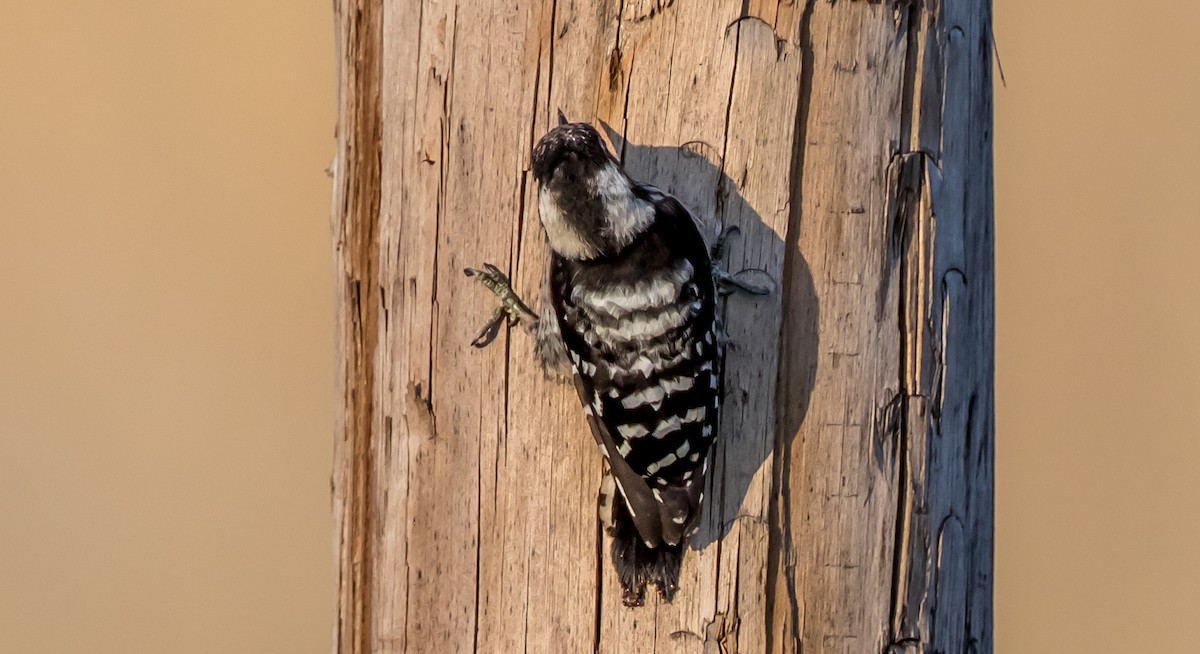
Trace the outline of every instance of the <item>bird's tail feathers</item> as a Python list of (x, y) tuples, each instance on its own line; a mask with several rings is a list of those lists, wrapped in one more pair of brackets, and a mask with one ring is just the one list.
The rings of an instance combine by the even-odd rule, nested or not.
[(677, 590), (684, 551), (684, 542), (674, 545), (662, 543), (656, 547), (649, 547), (639, 535), (623, 499), (613, 497), (612, 558), (622, 586), (624, 604), (631, 607), (643, 605), (646, 586), (652, 584), (657, 587), (661, 597), (670, 603)]

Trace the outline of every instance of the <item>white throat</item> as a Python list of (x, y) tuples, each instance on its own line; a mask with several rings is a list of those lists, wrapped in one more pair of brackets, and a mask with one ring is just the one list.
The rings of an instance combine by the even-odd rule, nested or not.
[(606, 210), (604, 233), (605, 240), (611, 240), (618, 249), (627, 245), (652, 224), (655, 212), (652, 205), (634, 195), (629, 179), (619, 169), (615, 163), (610, 161), (599, 171), (591, 181), (591, 190), (599, 198)]
[(551, 248), (561, 256), (569, 259), (584, 260), (594, 258), (600, 254), (595, 248), (582, 238), (577, 228), (562, 212), (551, 191), (545, 188), (540, 188), (538, 198), (539, 214)]
[(562, 212), (553, 192), (545, 188), (539, 188), (539, 213), (551, 247), (560, 255), (569, 259), (584, 260), (596, 258), (602, 252), (591, 243), (601, 242), (616, 251), (628, 245), (654, 222), (655, 211), (652, 204), (634, 195), (632, 186), (629, 180), (614, 163), (607, 163), (589, 182), (589, 191), (604, 210), (600, 233), (589, 239), (580, 233), (578, 225)]

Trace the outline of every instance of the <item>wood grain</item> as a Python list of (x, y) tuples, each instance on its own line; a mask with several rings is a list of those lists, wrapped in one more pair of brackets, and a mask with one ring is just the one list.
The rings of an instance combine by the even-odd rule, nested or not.
[[(339, 382), (343, 395), (333, 485), (339, 561), (337, 652), (991, 652), (993, 282), (990, 2), (952, 0), (898, 3), (641, 0), (528, 2), (339, 0), (339, 150), (335, 164), (334, 236), (339, 275)], [(558, 111), (600, 124), (633, 176), (672, 191), (715, 230), (723, 224), (742, 228), (728, 252), (728, 267), (761, 269), (777, 286), (769, 298), (731, 297), (724, 312), (730, 338), (721, 429), (709, 484), (707, 521), (686, 560), (675, 603), (624, 609), (594, 512), (601, 463), (571, 389), (541, 376), (528, 335), (518, 328), (480, 352), (466, 344), (490, 311), (490, 296), (461, 275), (461, 268), (488, 260), (509, 271), (523, 297), (537, 299), (545, 253), (529, 166), (529, 150)]]

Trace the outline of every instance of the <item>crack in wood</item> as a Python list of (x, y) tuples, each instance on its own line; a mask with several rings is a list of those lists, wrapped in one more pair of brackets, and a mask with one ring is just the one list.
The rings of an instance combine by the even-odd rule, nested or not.
[(380, 58), (379, 2), (369, 0), (345, 0), (334, 5), (339, 49), (339, 77), (343, 90), (339, 97), (338, 148), (335, 164), (334, 230), (337, 235), (335, 255), (340, 265), (339, 304), (343, 310), (339, 317), (339, 386), (345, 400), (339, 425), (342, 436), (335, 443), (334, 514), (338, 527), (339, 570), (338, 575), (339, 594), (336, 645), (341, 651), (367, 652), (371, 645), (373, 520), (374, 512), (372, 462), (367, 454), (372, 448), (375, 411), (374, 360), (381, 298), (370, 297), (379, 291), (377, 286), (380, 161), (379, 141), (381, 110), (378, 77)]

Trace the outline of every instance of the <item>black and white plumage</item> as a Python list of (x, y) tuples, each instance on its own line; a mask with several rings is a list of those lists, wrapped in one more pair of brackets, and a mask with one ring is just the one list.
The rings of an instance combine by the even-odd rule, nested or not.
[(541, 139), (532, 152), (532, 170), (538, 185), (539, 212), (550, 252), (540, 316), (528, 308), (496, 265), (466, 270), (500, 298), (500, 305), (471, 344), (486, 348), (503, 325), (530, 318), (537, 338), (536, 353), (548, 373), (569, 369), (595, 439), (608, 465), (600, 496), (601, 516), (613, 538), (612, 555), (627, 606), (642, 605), (646, 585), (654, 585), (669, 602), (677, 589), (684, 548), (700, 524), (709, 455), (716, 433), (720, 394), (721, 341), (718, 337), (717, 296), (736, 289), (760, 295), (769, 291), (740, 281), (715, 267), (697, 222), (676, 199), (650, 185), (635, 182), (627, 176), (590, 124), (568, 122), (559, 114), (560, 124)]
[(691, 215), (676, 199), (649, 185), (636, 183), (627, 176), (603, 144), (597, 131), (587, 123), (564, 123), (543, 136), (533, 151), (532, 170), (539, 184), (539, 211), (551, 251), (543, 316), (537, 327), (539, 353), (546, 359), (560, 358), (564, 352), (589, 423), (619, 491), (612, 509), (613, 557), (628, 605), (640, 605), (646, 584), (655, 584), (668, 600), (675, 594), (684, 545), (699, 525), (709, 454), (716, 431), (719, 398), (721, 347), (717, 336), (716, 293), (708, 247)]

